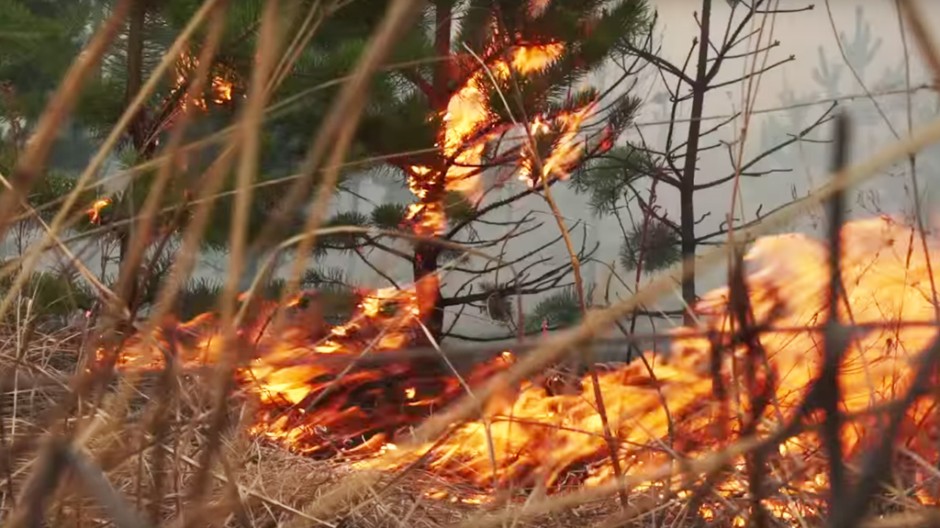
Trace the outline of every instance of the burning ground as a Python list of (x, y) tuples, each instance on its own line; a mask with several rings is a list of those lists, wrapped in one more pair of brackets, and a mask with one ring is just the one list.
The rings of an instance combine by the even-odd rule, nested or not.
[[(339, 457), (354, 467), (378, 468), (392, 472), (414, 462), (442, 480), (464, 485), (463, 501), (485, 502), (495, 495), (541, 488), (552, 494), (611, 482), (614, 469), (588, 377), (574, 394), (552, 394), (537, 380), (524, 383), (488, 402), (481, 420), (455, 426), (443, 439), (417, 450), (414, 458), (387, 457), (413, 425), (471, 390), (476, 383), (513, 364), (513, 354), (506, 352), (457, 377), (440, 359), (365, 361), (368, 356), (393, 358), (407, 342), (419, 310), (397, 293), (381, 291), (365, 295), (352, 322), (329, 329), (325, 338), (314, 339), (309, 328), (300, 323), (275, 336), (265, 333), (263, 322), (243, 332), (240, 338), (253, 344), (254, 357), (236, 373), (244, 396), (260, 405), (250, 432), (257, 437), (310, 457)], [(746, 303), (734, 298), (731, 287), (709, 293), (698, 307), (700, 327), (677, 330), (669, 356), (646, 354), (639, 360), (600, 372), (599, 378), (620, 465), (628, 476), (671, 462), (714, 453), (752, 431), (765, 436), (792, 421), (821, 369), (828, 294), (827, 248), (824, 243), (796, 234), (759, 239), (747, 254)], [(841, 272), (846, 291), (839, 308), (842, 323), (856, 327), (844, 336), (845, 358), (838, 374), (846, 423), (840, 432), (841, 446), (851, 467), (878, 440), (886, 419), (876, 410), (906, 393), (912, 382), (915, 359), (936, 337), (928, 259), (914, 230), (884, 217), (846, 224), (843, 230), (844, 250)], [(803, 431), (785, 440), (766, 456), (761, 492), (763, 506), (777, 519), (792, 522), (819, 514), (825, 503), (829, 471), (819, 432), (820, 414), (812, 413), (801, 421)], [(934, 398), (924, 392), (907, 411), (897, 433), (899, 471), (885, 499), (892, 504), (933, 504), (936, 492), (930, 467), (938, 458)], [(188, 366), (216, 361), (222, 352), (211, 315), (185, 323), (164, 325), (153, 349), (131, 343), (120, 356), (123, 368), (159, 368), (166, 356)], [(715, 494), (702, 500), (698, 512), (705, 520), (718, 516), (744, 524), (749, 493), (747, 459), (741, 459), (716, 479)], [(684, 493), (690, 483), (656, 481), (637, 487)], [(427, 495), (439, 498), (448, 495), (444, 489), (432, 489)], [(740, 323), (741, 309), (749, 313), (747, 326)]]

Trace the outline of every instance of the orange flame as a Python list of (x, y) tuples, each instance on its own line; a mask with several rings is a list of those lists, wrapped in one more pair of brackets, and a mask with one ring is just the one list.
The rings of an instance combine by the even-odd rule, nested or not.
[[(213, 65), (213, 71), (219, 71), (210, 78), (209, 87), (211, 94), (211, 102), (217, 105), (223, 105), (232, 101), (234, 92), (235, 84), (233, 80), (236, 74), (221, 65)], [(191, 80), (190, 76), (196, 69), (199, 61), (191, 54), (183, 52), (177, 62), (175, 91), (185, 91)], [(190, 103), (202, 111), (208, 111), (208, 105), (204, 96), (190, 97), (188, 93), (181, 97), (179, 104), (181, 110), (186, 111)]]
[[(330, 327), (297, 321), (280, 335), (269, 335), (265, 321), (274, 310), (303, 310), (301, 302), (271, 307), (237, 334), (254, 355), (237, 372), (238, 381), (261, 405), (250, 432), (300, 453), (358, 459), (358, 467), (393, 469), (417, 462), (443, 478), (469, 483), (479, 492), (463, 501), (481, 503), (497, 490), (540, 487), (554, 493), (573, 486), (594, 486), (614, 481), (611, 456), (628, 475), (641, 475), (648, 469), (718, 451), (748, 434), (766, 435), (791, 419), (821, 369), (829, 280), (827, 246), (804, 235), (783, 235), (757, 240), (748, 254), (747, 305), (762, 333), (742, 345), (728, 287), (710, 293), (698, 304), (700, 327), (677, 329), (669, 355), (646, 353), (641, 360), (605, 370), (597, 375), (616, 449), (611, 452), (590, 378), (575, 393), (554, 394), (537, 382), (525, 381), (486, 402), (483, 419), (458, 425), (445, 439), (409, 452), (397, 447), (401, 434), (488, 377), (511, 366), (516, 359), (509, 350), (454, 375), (437, 357), (399, 357), (393, 352), (415, 341), (439, 285), (437, 276), (429, 275), (407, 290), (383, 289), (362, 294), (354, 315), (346, 324)], [(915, 241), (915, 232), (884, 217), (844, 225), (841, 271), (846, 297), (839, 311), (843, 319), (866, 327), (848, 338), (839, 380), (843, 392), (840, 407), (852, 419), (840, 433), (843, 451), (856, 458), (878, 435), (879, 416), (870, 412), (906, 391), (914, 372), (911, 360), (937, 336), (930, 292), (931, 270), (927, 260), (940, 258), (937, 248), (927, 255)], [(492, 79), (505, 80), (514, 72), (524, 75), (547, 69), (565, 50), (561, 44), (515, 45), (504, 59), (491, 57), (450, 97), (437, 143), (447, 168), (409, 166), (409, 187), (417, 199), (407, 214), (416, 234), (434, 236), (447, 226), (441, 191), (479, 192), (479, 169), (497, 121), (487, 88)], [(798, 526), (802, 519), (819, 515), (828, 489), (827, 465), (811, 415), (808, 430), (784, 441), (766, 460), (768, 492), (761, 502), (769, 514), (785, 525)], [(558, 116), (535, 116), (525, 125), (528, 138), (518, 159), (520, 177), (530, 185), (568, 176), (585, 150), (577, 135), (595, 108), (593, 102)], [(160, 368), (169, 357), (187, 367), (213, 363), (221, 356), (218, 321), (208, 313), (183, 324), (168, 320), (158, 332), (155, 347), (144, 347), (140, 336), (121, 352), (117, 364), (123, 368)], [(938, 461), (937, 421), (932, 397), (922, 397), (907, 412), (900, 433), (904, 447), (929, 464), (910, 468), (914, 500), (935, 505), (934, 495), (923, 487), (933, 476), (929, 467)], [(703, 520), (732, 526), (747, 526), (746, 506), (725, 514), (721, 504), (748, 500), (747, 460), (735, 460), (714, 487), (722, 500), (702, 503), (697, 513)], [(633, 491), (673, 494), (689, 501), (688, 483), (667, 479), (636, 484)], [(232, 84), (213, 80), (215, 100), (231, 100)], [(764, 355), (751, 376), (743, 372), (759, 349)], [(533, 17), (548, 4), (542, 1), (532, 3)], [(444, 490), (430, 490), (428, 497), (447, 498)], [(756, 399), (762, 390), (769, 392), (766, 405)]]
[[(791, 419), (821, 369), (829, 278), (827, 246), (804, 235), (781, 235), (757, 240), (745, 258), (752, 271), (746, 276), (748, 308), (763, 331), (755, 340), (741, 345), (728, 287), (710, 293), (699, 303), (700, 327), (677, 329), (670, 355), (648, 353), (640, 360), (599, 373), (599, 382), (617, 449), (611, 454), (590, 378), (573, 394), (553, 394), (537, 382), (523, 382), (486, 403), (483, 419), (456, 426), (446, 439), (403, 457), (397, 443), (404, 432), (488, 377), (511, 366), (516, 359), (508, 350), (455, 376), (435, 358), (400, 358), (392, 353), (415, 341), (439, 284), (437, 276), (426, 276), (409, 289), (384, 289), (363, 293), (351, 321), (315, 332), (307, 323), (291, 325), (282, 335), (268, 335), (263, 317), (239, 330), (239, 338), (250, 344), (255, 356), (237, 372), (238, 380), (261, 404), (251, 433), (313, 457), (341, 454), (361, 467), (391, 469), (418, 462), (443, 478), (470, 483), (480, 493), (462, 500), (479, 504), (497, 490), (541, 486), (553, 493), (574, 486), (596, 486), (614, 480), (611, 455), (630, 476), (684, 458), (702, 456), (728, 446), (746, 434), (766, 435)], [(849, 338), (839, 380), (843, 393), (841, 408), (852, 420), (840, 433), (844, 452), (854, 458), (873, 442), (880, 419), (870, 412), (907, 390), (913, 376), (912, 358), (937, 336), (931, 299), (929, 259), (940, 257), (936, 248), (927, 256), (915, 241), (915, 231), (884, 217), (847, 224), (843, 230), (842, 278), (847, 290), (839, 316), (865, 328)], [(560, 44), (515, 47), (507, 57), (472, 75), (448, 102), (438, 146), (448, 161), (446, 171), (427, 166), (409, 166), (409, 186), (417, 200), (407, 214), (417, 234), (440, 235), (447, 223), (440, 190), (477, 193), (479, 168), (496, 119), (485, 88), (490, 75), (503, 80), (514, 70), (526, 74), (546, 68), (564, 52)], [(828, 488), (826, 461), (810, 415), (807, 431), (786, 440), (767, 459), (765, 468), (772, 486), (761, 502), (769, 514), (787, 526), (821, 513)], [(588, 104), (558, 116), (536, 116), (525, 125), (533, 141), (522, 148), (519, 160), (520, 177), (532, 185), (554, 178), (566, 178), (585, 151), (577, 136), (595, 104)], [(220, 356), (217, 321), (207, 314), (185, 323), (166, 322), (156, 342), (174, 344), (170, 357), (188, 367), (213, 362)], [(937, 423), (931, 398), (922, 397), (907, 412), (900, 438), (909, 451), (932, 463), (938, 461)], [(747, 515), (723, 513), (721, 503), (748, 499), (747, 460), (736, 460), (715, 487), (722, 501), (702, 504), (697, 514), (703, 519), (732, 526), (747, 526)], [(166, 357), (136, 341), (123, 351), (118, 365), (158, 369)], [(638, 484), (634, 490), (691, 497), (685, 483), (669, 479)], [(937, 502), (924, 487), (933, 474), (916, 466), (910, 469), (914, 498), (925, 505)], [(750, 379), (741, 368), (752, 360), (758, 343), (765, 357)], [(759, 408), (754, 394), (769, 389), (768, 404)], [(301, 310), (301, 302), (267, 309)], [(447, 498), (443, 490), (430, 490), (429, 496)]]
[(214, 102), (219, 105), (227, 103), (231, 101), (233, 97), (234, 83), (220, 77), (213, 77), (211, 84), (214, 95)]
[[(664, 445), (686, 457), (706, 454), (732, 442), (741, 429), (750, 405), (747, 391), (736, 380), (734, 372), (745, 361), (747, 346), (730, 345), (732, 322), (727, 287), (707, 295), (701, 306), (704, 328), (679, 330), (670, 358), (647, 354), (645, 363), (638, 361), (599, 376), (612, 429), (619, 440), (618, 458), (628, 472), (636, 474), (672, 459)], [(864, 416), (865, 412), (903, 393), (913, 377), (911, 359), (937, 337), (931, 300), (927, 261), (911, 230), (882, 217), (846, 225), (843, 234), (845, 249), (842, 272), (850, 308), (843, 306), (843, 318), (872, 327), (849, 342), (840, 379), (843, 411), (852, 416)], [(418, 450), (428, 468), (443, 476), (473, 482), (485, 490), (539, 481), (555, 490), (574, 483), (590, 486), (611, 481), (613, 474), (589, 379), (579, 395), (549, 395), (540, 385), (524, 384), (515, 396), (508, 394), (488, 405), (486, 420), (463, 424), (442, 443)], [(822, 366), (822, 324), (825, 318), (828, 289), (826, 246), (799, 234), (758, 239), (746, 260), (756, 269), (747, 279), (754, 320), (772, 322), (760, 339), (776, 381), (773, 399), (757, 429), (762, 435), (788, 421)], [(771, 466), (785, 473), (789, 486), (813, 497), (824, 497), (827, 489), (826, 468), (815, 433), (807, 432), (783, 442)], [(936, 426), (932, 401), (923, 398), (909, 410), (901, 441), (929, 461), (937, 459)], [(729, 350), (720, 370), (725, 384), (736, 393), (739, 417), (729, 417), (730, 438), (714, 431), (722, 404), (713, 399), (712, 357), (716, 336)], [(804, 498), (796, 502), (782, 490), (764, 500), (766, 509), (785, 524), (819, 512), (823, 501)], [(852, 457), (872, 442), (879, 420), (861, 417), (842, 431), (843, 449)], [(719, 487), (730, 497), (748, 494), (742, 464), (739, 471)], [(403, 460), (378, 457), (361, 463), (365, 467), (396, 468)], [(928, 256), (936, 261), (940, 254), (936, 249)], [(715, 515), (706, 508), (703, 516)]]
[(89, 218), (90, 223), (95, 224), (100, 224), (101, 220), (101, 212), (112, 203), (111, 198), (101, 198), (94, 201), (91, 206), (86, 212)]
[[(447, 168), (444, 174), (424, 166), (412, 166), (408, 168), (410, 189), (419, 201), (410, 206), (406, 218), (414, 227), (417, 234), (431, 236), (442, 234), (446, 227), (446, 218), (439, 196), (430, 190), (442, 187), (447, 191), (458, 191), (475, 201), (481, 196), (480, 179), (487, 142), (497, 137), (501, 131), (494, 128), (497, 119), (492, 109), (492, 104), (502, 104), (489, 100), (487, 89), (493, 79), (505, 82), (514, 72), (522, 76), (545, 70), (564, 53), (564, 45), (558, 42), (534, 45), (520, 45), (510, 48), (507, 59), (498, 59), (478, 69), (449, 100), (443, 115), (444, 126), (437, 143), (446, 162)], [(575, 161), (581, 150), (574, 142), (581, 122), (594, 109), (592, 104), (569, 116), (559, 118), (565, 129), (557, 142), (557, 149), (547, 161), (549, 169), (544, 175), (554, 174), (563, 178), (567, 174), (553, 169)], [(534, 116), (534, 123), (542, 122), (547, 118)], [(524, 172), (527, 157), (523, 156), (520, 161)]]
[[(528, 140), (521, 163), (519, 178), (530, 187), (554, 177), (564, 180), (570, 176), (570, 171), (580, 159), (584, 149), (582, 143), (577, 142), (577, 136), (585, 119), (593, 112), (595, 105), (589, 104), (574, 112), (561, 114), (552, 124), (538, 118), (530, 124)], [(548, 156), (542, 159), (537, 147), (539, 141), (546, 137), (552, 139), (552, 148)]]

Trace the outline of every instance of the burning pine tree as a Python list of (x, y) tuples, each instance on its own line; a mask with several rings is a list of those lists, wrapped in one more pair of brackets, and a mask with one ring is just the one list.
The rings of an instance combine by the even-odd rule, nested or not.
[[(392, 74), (399, 88), (381, 94), (360, 127), (361, 144), (372, 154), (382, 156), (403, 175), (416, 200), (394, 223), (405, 224), (421, 236), (453, 238), (457, 233), (447, 231), (447, 213), (460, 208), (472, 219), (485, 191), (483, 181), (488, 171), (514, 172), (530, 186), (565, 179), (579, 163), (609, 148), (631, 118), (637, 101), (625, 95), (601, 109), (601, 94), (593, 87), (576, 88), (586, 76), (614, 56), (621, 56), (648, 22), (645, 1), (631, 0), (616, 2), (572, 0), (539, 1), (439, 0), (424, 14), (428, 27), (412, 32), (402, 48), (418, 57), (435, 56), (435, 61), (397, 69)], [(413, 245), (412, 265), (422, 319), (435, 340), (441, 338), (446, 298), (441, 295), (437, 274), (441, 258), (441, 245), (421, 241)]]

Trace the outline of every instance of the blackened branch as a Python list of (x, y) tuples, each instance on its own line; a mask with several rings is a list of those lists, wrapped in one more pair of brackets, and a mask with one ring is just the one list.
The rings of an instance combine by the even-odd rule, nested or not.
[(841, 440), (842, 418), (839, 409), (841, 394), (838, 373), (847, 343), (847, 334), (840, 323), (838, 306), (843, 288), (841, 273), (842, 241), (841, 231), (845, 218), (844, 192), (843, 185), (848, 153), (849, 125), (846, 113), (838, 113), (835, 123), (833, 168), (836, 189), (830, 202), (829, 239), (829, 255), (830, 277), (828, 304), (828, 324), (824, 335), (825, 351), (824, 362), (818, 385), (819, 408), (826, 414), (822, 432), (823, 442), (829, 457), (830, 511), (834, 512), (840, 509), (844, 500), (845, 472)]

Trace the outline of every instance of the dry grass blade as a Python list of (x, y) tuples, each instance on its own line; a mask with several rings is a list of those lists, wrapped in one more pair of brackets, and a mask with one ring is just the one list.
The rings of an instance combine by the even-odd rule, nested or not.
[[(21, 202), (21, 206), (32, 213), (44, 231), (49, 235), (56, 247), (67, 260), (69, 264), (77, 269), (84, 279), (88, 281), (104, 301), (113, 301), (117, 300), (117, 295), (100, 281), (77, 256), (61, 238), (52, 233), (48, 223), (39, 215), (35, 213), (35, 209), (29, 204), (25, 202)], [(4, 176), (0, 174), (0, 184), (9, 192), (15, 192), (14, 188)], [(0, 270), (0, 276), (4, 275)]]
[(110, 484), (100, 468), (90, 461), (82, 453), (69, 449), (64, 454), (71, 467), (85, 483), (87, 490), (111, 516), (117, 528), (147, 528), (152, 526), (136, 512), (118, 493)]
[(61, 476), (68, 463), (64, 455), (65, 443), (61, 438), (50, 438), (46, 445), (16, 502), (16, 505), (6, 525), (12, 528), (41, 526), (47, 505), (53, 498), (59, 486)]
[(927, 64), (933, 72), (934, 80), (934, 89), (940, 88), (940, 42), (937, 41), (926, 25), (927, 17), (917, 0), (905, 0), (900, 3), (902, 10)]
[[(265, 494), (239, 484), (232, 482), (226, 475), (210, 470), (209, 473), (216, 479), (226, 484), (234, 485), (239, 492), (294, 515), (298, 520), (309, 521), (310, 525), (319, 526), (323, 526), (329, 528), (335, 528), (336, 525), (311, 516), (283, 502), (270, 497)], [(176, 457), (182, 462), (200, 471), (204, 471), (204, 468), (195, 460), (185, 455), (174, 452), (171, 448), (164, 446), (164, 450), (168, 453)]]
[[(575, 348), (612, 327), (615, 322), (637, 308), (651, 303), (661, 296), (672, 291), (675, 282), (683, 280), (683, 261), (652, 281), (635, 295), (609, 308), (590, 311), (581, 325), (546, 339), (543, 345), (521, 360), (511, 370), (494, 378), (476, 393), (483, 402), (505, 386), (513, 386), (539, 371), (545, 366), (555, 362)], [(940, 120), (935, 120), (910, 136), (883, 149), (864, 162), (851, 166), (844, 171), (844, 177), (817, 190), (804, 199), (765, 217), (762, 222), (748, 229), (739, 231), (738, 243), (772, 232), (798, 216), (824, 204), (836, 192), (847, 186), (856, 185), (874, 176), (877, 170), (891, 163), (940, 140)], [(416, 431), (416, 443), (423, 443), (433, 439), (453, 424), (460, 423), (476, 416), (480, 408), (474, 401), (462, 400), (450, 409), (431, 418)], [(702, 270), (719, 264), (732, 254), (733, 247), (725, 245), (697, 257), (698, 265)]]
[[(752, 372), (741, 385), (732, 379), (730, 394), (744, 396), (753, 414), (739, 417), (742, 428), (724, 428), (725, 436), (698, 435), (698, 424), (678, 425), (678, 432), (673, 434), (673, 415), (677, 424), (692, 423), (707, 412), (695, 409), (670, 415), (666, 406), (670, 393), (658, 390), (668, 420), (668, 441), (663, 428), (649, 427), (649, 414), (634, 419), (608, 396), (612, 419), (608, 424), (598, 372), (609, 368), (613, 384), (604, 386), (612, 394), (642, 385), (675, 388), (696, 403), (708, 405), (708, 391), (686, 390), (669, 376), (655, 377), (675, 366), (668, 361), (664, 365), (647, 363), (649, 377), (618, 378), (640, 364), (624, 367), (597, 364), (585, 351), (614, 326), (676, 290), (676, 285), (726, 262), (736, 262), (736, 274), (729, 282), (730, 301), (725, 315), (731, 315), (732, 329), (729, 333), (705, 325), (709, 339), (719, 334), (712, 345), (736, 352), (750, 345), (734, 330), (740, 321), (741, 333), (755, 336), (768, 330), (785, 333), (746, 314), (754, 297), (740, 265), (742, 246), (754, 238), (774, 231), (793, 219), (834, 199), (841, 203), (842, 194), (849, 187), (873, 178), (881, 168), (940, 141), (940, 118), (849, 168), (837, 163), (831, 183), (745, 227), (734, 229), (727, 243), (700, 256), (685, 259), (641, 286), (638, 269), (635, 295), (601, 309), (587, 309), (580, 262), (564, 218), (545, 180), (544, 193), (569, 254), (565, 269), (573, 269), (583, 320), (574, 327), (545, 336), (526, 354), (520, 337), (519, 347), (511, 349), (514, 361), (501, 364), (496, 373), (471, 390), (459, 364), (419, 317), (402, 342), (412, 342), (420, 329), (450, 371), (445, 382), (464, 387), (465, 395), (437, 390), (442, 399), (409, 415), (407, 425), (425, 421), (408, 431), (399, 421), (379, 432), (378, 428), (347, 434), (324, 418), (332, 409), (327, 398), (337, 396), (343, 412), (354, 406), (370, 412), (354, 417), (357, 426), (386, 426), (379, 412), (360, 400), (362, 390), (346, 395), (343, 383), (355, 377), (354, 369), (372, 367), (361, 360), (386, 336), (386, 331), (414, 314), (411, 311), (374, 334), (369, 322), (342, 336), (351, 339), (353, 354), (319, 354), (328, 375), (309, 375), (306, 370), (297, 376), (304, 384), (296, 401), (271, 388), (275, 377), (257, 374), (255, 359), (259, 364), (273, 357), (271, 364), (278, 374), (289, 372), (291, 366), (314, 363), (319, 368), (319, 358), (305, 354), (326, 349), (315, 344), (318, 333), (298, 333), (296, 349), (288, 348), (289, 359), (265, 353), (295, 343), (294, 334), (282, 330), (305, 330), (306, 319), (289, 321), (299, 310), (285, 307), (300, 285), (318, 238), (325, 235), (361, 235), (347, 238), (370, 239), (389, 245), (386, 239), (408, 246), (412, 240), (463, 252), (463, 257), (435, 268), (435, 275), (446, 270), (464, 273), (459, 261), (470, 254), (502, 266), (503, 252), (496, 258), (488, 252), (492, 245), (471, 238), (466, 244), (452, 242), (447, 237), (429, 239), (416, 234), (358, 226), (322, 228), (377, 73), (386, 63), (414, 19), (429, 3), (415, 0), (390, 0), (385, 13), (370, 13), (370, 27), (378, 26), (312, 140), (299, 174), (273, 181), (261, 181), (262, 134), (269, 103), (305, 52), (322, 53), (318, 43), (311, 40), (328, 16), (350, 0), (311, 0), (310, 2), (278, 2), (277, 0), (258, 3), (258, 12), (252, 12), (246, 41), (257, 42), (251, 62), (249, 90), (232, 105), (238, 112), (211, 141), (197, 141), (201, 146), (223, 139), (218, 156), (200, 179), (197, 198), (178, 207), (193, 212), (181, 233), (182, 244), (144, 324), (131, 324), (138, 335), (120, 360), (130, 359), (115, 391), (113, 362), (92, 375), (85, 362), (68, 367), (76, 371), (62, 398), (50, 398), (51, 412), (38, 411), (27, 428), (14, 406), (13, 432), (8, 435), (0, 422), (2, 476), (10, 488), (0, 509), (11, 512), (9, 526), (39, 526), (76, 520), (76, 526), (104, 523), (117, 526), (459, 526), (460, 528), (494, 527), (558, 526), (556, 516), (579, 516), (586, 510), (602, 515), (572, 522), (604, 528), (617, 526), (670, 526), (673, 527), (726, 522), (729, 511), (737, 524), (745, 521), (758, 528), (793, 520), (779, 516), (776, 501), (781, 494), (792, 504), (822, 491), (798, 484), (799, 479), (765, 453), (775, 453), (783, 442), (811, 432), (824, 447), (839, 443), (839, 431), (850, 427), (848, 420), (856, 414), (837, 412), (840, 392), (830, 394), (830, 401), (820, 403), (822, 388), (828, 380), (838, 384), (836, 371), (799, 384), (810, 391), (797, 412), (782, 426), (760, 419), (771, 411), (755, 403), (761, 397)], [(29, 274), (39, 268), (43, 252), (52, 246), (76, 262), (80, 258), (58, 237), (78, 216), (67, 212), (91, 186), (105, 159), (133, 125), (133, 118), (197, 31), (204, 37), (193, 83), (188, 85), (186, 97), (206, 95), (213, 87), (211, 66), (217, 59), (225, 30), (228, 0), (201, 0), (190, 5), (196, 12), (139, 91), (81, 176), (50, 225), (44, 225), (43, 239), (29, 249), (24, 258), (1, 268), (0, 273), (24, 266), (0, 304), (0, 317), (17, 305), (14, 298), (25, 286)], [(842, 450), (829, 449), (835, 462), (827, 486), (838, 498), (829, 510), (837, 526), (940, 526), (940, 517), (933, 509), (883, 515), (880, 519), (863, 522), (868, 509), (880, 504), (879, 492), (890, 496), (887, 501), (898, 508), (916, 508), (920, 495), (930, 484), (897, 482), (889, 491), (879, 477), (892, 474), (889, 454), (899, 449), (892, 438), (914, 398), (923, 396), (928, 375), (936, 375), (937, 354), (924, 354), (924, 366), (910, 391), (878, 408), (893, 413), (874, 451), (875, 457), (861, 467), (842, 461)], [(545, 398), (538, 386), (528, 392), (526, 381), (565, 359), (584, 352), (590, 370), (582, 382), (593, 383), (593, 395), (587, 386), (583, 395), (563, 395), (595, 407), (586, 410), (592, 426), (565, 430), (590, 435), (590, 443), (599, 445), (593, 459), (581, 455), (572, 465), (566, 459), (561, 449), (547, 441), (534, 448), (528, 443), (514, 451), (515, 438), (529, 433), (514, 424), (555, 427), (539, 419), (498, 411), (506, 399), (493, 397), (519, 395), (510, 404), (524, 406), (527, 397), (543, 398), (542, 403), (557, 404), (556, 393)], [(128, 171), (143, 167), (158, 168), (155, 183), (141, 213), (126, 219), (135, 245), (118, 278), (118, 295), (114, 296), (95, 276), (89, 281), (102, 287), (116, 314), (115, 320), (96, 328), (85, 356), (92, 357), (102, 341), (112, 345), (123, 338), (107, 324), (132, 314), (130, 283), (148, 258), (148, 234), (157, 218), (162, 218), (160, 203), (177, 161), (192, 146), (183, 143), (192, 109), (184, 107), (183, 121), (175, 121), (161, 155)], [(218, 301), (220, 317), (208, 313), (206, 329), (170, 318), (177, 298), (195, 268), (201, 244), (219, 196), (232, 196), (235, 203), (229, 228), (229, 263)], [(254, 302), (278, 271), (277, 263), (288, 247), (297, 254), (287, 267), (288, 281), (281, 291), (280, 307), (271, 302), (272, 317), (265, 318), (261, 336), (248, 351), (260, 302)], [(426, 372), (406, 369), (405, 374), (419, 380), (402, 391), (395, 376), (380, 370), (367, 398), (385, 399), (407, 411), (416, 395), (425, 391), (422, 377)], [(486, 467), (449, 450), (446, 465), (437, 456), (446, 441), (472, 449), (474, 442), (468, 437), (457, 436), (479, 419), (486, 429), (485, 439), (493, 476), (488, 482)], [(278, 209), (255, 240), (249, 238), (252, 201), (261, 198), (261, 185), (282, 185), (285, 190)], [(940, 80), (940, 59), (929, 32), (922, 24), (923, 13), (909, 0), (904, 12), (912, 18), (913, 31)], [(21, 393), (39, 388), (40, 378), (9, 373), (0, 365), (0, 389), (13, 391), (19, 402), (25, 401)], [(37, 134), (40, 147), (28, 159), (30, 171), (16, 173), (29, 184), (38, 177), (49, 150), (44, 120)], [(844, 211), (836, 208), (830, 234), (833, 270), (842, 269), (839, 243)], [(306, 208), (302, 230), (290, 238), (280, 236), (287, 216)], [(414, 350), (390, 351), (374, 363), (398, 366), (419, 356)], [(134, 368), (163, 353), (164, 377), (158, 380), (159, 387), (148, 384), (159, 372)], [(60, 124), (68, 113), (69, 101), (55, 101), (44, 119), (57, 118)], [(835, 418), (843, 420), (811, 425), (806, 417), (823, 406)], [(365, 295), (348, 325), (370, 318), (364, 315), (372, 297)], [(634, 463), (632, 449), (656, 451), (650, 462)], [(445, 519), (432, 518), (430, 504), (458, 512)], [(822, 334), (827, 327), (811, 325), (786, 327), (804, 333)], [(335, 450), (321, 452), (305, 450), (323, 437)], [(209, 351), (203, 357), (210, 366), (190, 364), (189, 352)], [(779, 2), (756, 2), (750, 10), (766, 9), (765, 20)], [(505, 451), (495, 449), (504, 438), (493, 439), (511, 421)], [(0, 361), (15, 356), (17, 369), (30, 360), (0, 350)], [(846, 335), (857, 331), (864, 325), (834, 323)], [(551, 412), (560, 424), (582, 412)], [(0, 233), (16, 213), (0, 210)], [(250, 278), (247, 262), (260, 257), (261, 268)], [(0, 197), (0, 204), (22, 194), (22, 185)], [(846, 292), (839, 289), (841, 277), (833, 277), (831, 299)], [(821, 516), (825, 500), (806, 499)], [(707, 359), (707, 345), (695, 356), (696, 350), (683, 348), (697, 359)], [(631, 330), (623, 333), (640, 350), (636, 340), (642, 337)], [(510, 464), (527, 464), (524, 474), (507, 469)], [(227, 84), (230, 90), (244, 90), (243, 79)], [(392, 321), (392, 311), (381, 305), (383, 322)], [(709, 19), (698, 20), (703, 35), (708, 36)], [(316, 332), (342, 328), (317, 322)], [(827, 338), (823, 351), (835, 356), (833, 342)], [(350, 464), (362, 454), (370, 458), (367, 465)], [(708, 507), (722, 502), (729, 510), (716, 513)], [(220, 192), (230, 173), (234, 190)], [(420, 255), (401, 252), (406, 262), (420, 260)], [(694, 172), (698, 157), (689, 154), (687, 161)], [(725, 494), (723, 485), (747, 484)], [(296, 35), (280, 34), (284, 27), (297, 28)], [(707, 59), (708, 38), (698, 40)], [(690, 449), (683, 435), (701, 442)], [(240, 291), (244, 280), (253, 278), (248, 291)], [(749, 86), (746, 107), (753, 108), (752, 92)], [(736, 364), (729, 366), (729, 377), (740, 373)], [(758, 520), (757, 509), (775, 517)], [(519, 302), (519, 328), (522, 333), (522, 301)], [(642, 438), (622, 432), (643, 430)], [(631, 391), (620, 401), (634, 403)], [(261, 426), (287, 424), (275, 431)], [(854, 487), (851, 472), (861, 476)], [(870, 410), (858, 411), (858, 415), (873, 416)], [(302, 420), (288, 414), (301, 410)], [(477, 506), (487, 499), (496, 499), (484, 507)], [(848, 506), (848, 514), (833, 511)], [(33, 429), (42, 433), (27, 439)], [(319, 455), (334, 457), (324, 463)], [(22, 198), (13, 204), (22, 210)], [(28, 215), (40, 216), (27, 206)], [(820, 461), (819, 475), (826, 476)], [(430, 9), (454, 2), (441, 2)], [(127, 0), (118, 3), (126, 10)], [(310, 433), (312, 441), (300, 435)]]
[[(138, 268), (147, 247), (152, 242), (151, 231), (164, 191), (177, 168), (180, 154), (180, 149), (197, 110), (196, 104), (187, 104), (183, 110), (182, 116), (174, 125), (167, 143), (164, 160), (159, 166), (156, 178), (151, 188), (133, 231), (136, 235), (132, 240), (130, 249), (121, 269), (116, 290), (120, 298), (128, 303), (132, 281), (138, 280)], [(208, 84), (210, 73), (225, 27), (225, 2), (220, 2), (215, 8), (214, 14), (210, 22), (208, 34), (197, 61), (197, 66), (193, 79), (184, 96), (184, 100), (196, 100)]]
[(714, 455), (683, 463), (680, 467), (680, 473), (676, 474), (676, 465), (671, 462), (646, 472), (624, 476), (621, 482), (615, 481), (592, 488), (587, 488), (564, 495), (546, 498), (534, 503), (521, 506), (506, 508), (496, 513), (473, 516), (457, 525), (460, 528), (485, 528), (503, 526), (505, 522), (529, 519), (565, 510), (594, 501), (606, 498), (624, 488), (628, 489), (639, 484), (673, 478), (684, 478), (689, 475), (707, 474), (725, 466), (731, 461), (762, 445), (762, 441), (752, 438), (746, 438)]
[(257, 173), (260, 150), (259, 132), (264, 108), (269, 93), (265, 88), (270, 73), (273, 68), (278, 47), (279, 1), (268, 0), (263, 13), (256, 64), (252, 72), (248, 104), (242, 117), (240, 130), (241, 156), (237, 171), (237, 194), (230, 235), (230, 262), (227, 279), (220, 299), (223, 331), (223, 358), (216, 371), (214, 382), (214, 403), (207, 433), (208, 443), (202, 455), (203, 472), (198, 473), (193, 485), (193, 497), (196, 503), (200, 502), (209, 479), (207, 472), (220, 445), (222, 432), (228, 412), (226, 403), (233, 380), (234, 370), (240, 359), (236, 336), (236, 328), (232, 323), (235, 313), (235, 300), (243, 263), (252, 194), (251, 185)]

